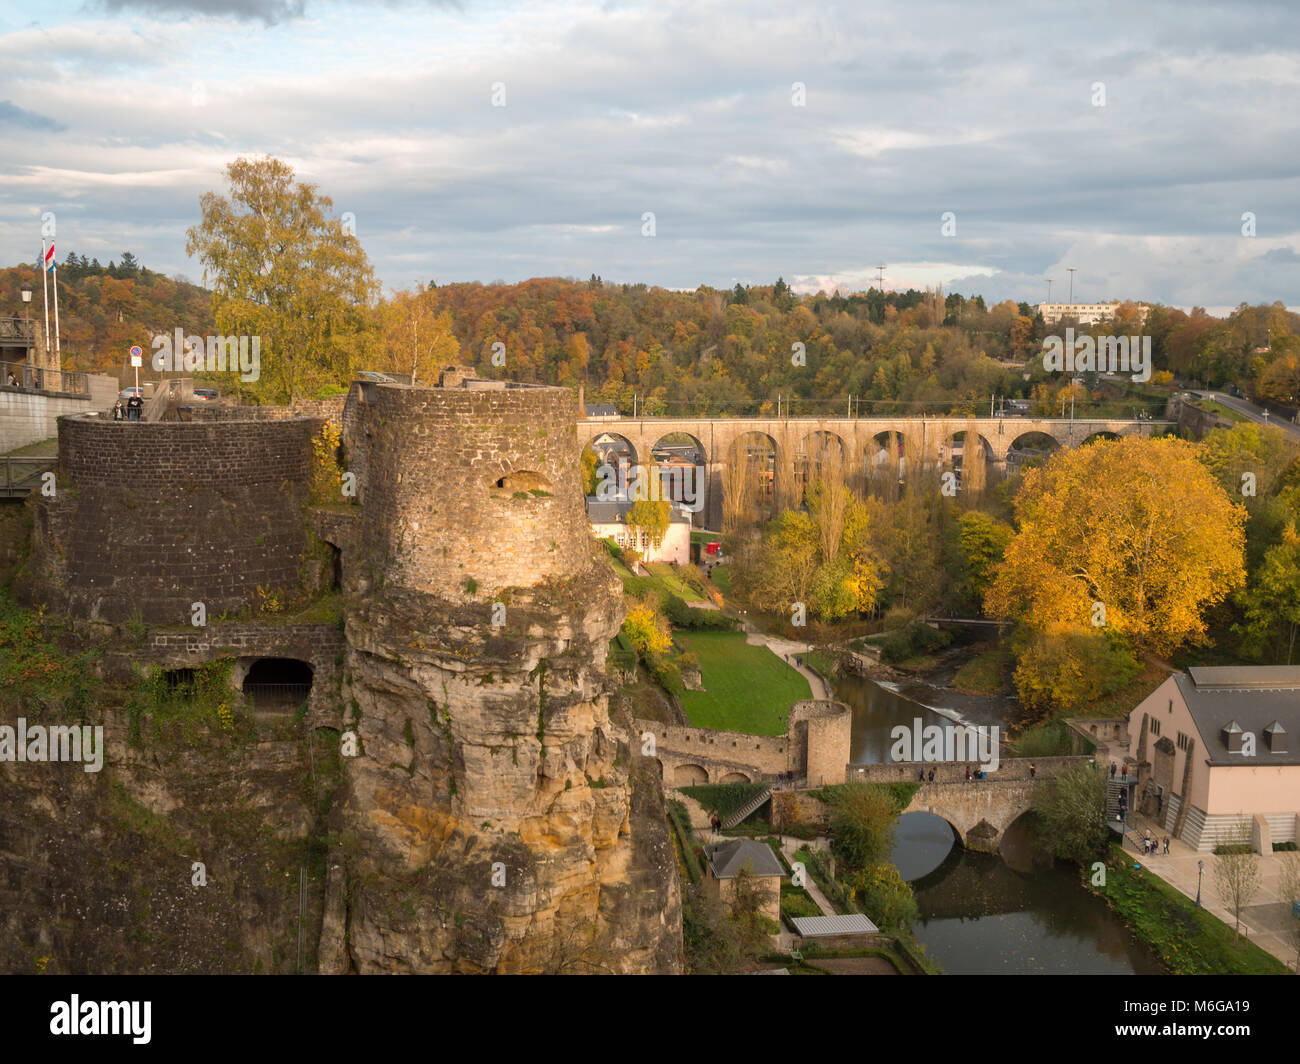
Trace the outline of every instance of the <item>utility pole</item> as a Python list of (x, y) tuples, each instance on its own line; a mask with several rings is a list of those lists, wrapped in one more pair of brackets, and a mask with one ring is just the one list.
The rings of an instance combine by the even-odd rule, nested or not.
[(1070, 304), (1072, 309), (1073, 303), (1073, 286), (1074, 274), (1078, 269), (1073, 267), (1067, 268), (1070, 275)]

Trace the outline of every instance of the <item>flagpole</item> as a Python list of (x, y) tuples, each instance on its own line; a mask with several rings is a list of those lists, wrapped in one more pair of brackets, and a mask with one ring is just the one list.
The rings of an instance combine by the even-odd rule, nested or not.
[(45, 361), (49, 361), (49, 341), (50, 337), (49, 326), (49, 305), (48, 282), (45, 265), (46, 246), (44, 238), (42, 238), (42, 251), (38, 268), (42, 274), (44, 307), (45, 316), (44, 323), (45, 330), (44, 335)]
[(57, 367), (60, 372), (62, 368), (61, 361), (61, 353), (59, 331), (58, 304), (57, 264), (55, 261), (52, 265), (53, 280), (54, 300), (55, 339), (56, 357), (55, 361)]

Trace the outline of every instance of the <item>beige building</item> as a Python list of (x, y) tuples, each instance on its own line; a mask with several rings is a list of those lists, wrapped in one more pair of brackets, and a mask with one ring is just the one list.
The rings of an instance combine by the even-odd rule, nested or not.
[(638, 551), (646, 562), (664, 562), (685, 565), (690, 563), (690, 543), (691, 521), (689, 515), (677, 507), (671, 507), (668, 528), (662, 540), (656, 545), (645, 530), (630, 528), (626, 522), (626, 515), (632, 504), (625, 500), (604, 501), (588, 496), (587, 511), (592, 532), (596, 537), (613, 539), (621, 548)]
[[(1037, 311), (1043, 317), (1045, 325), (1053, 325), (1064, 318), (1073, 318), (1079, 325), (1087, 325), (1112, 320), (1121, 304), (1118, 299), (1106, 302), (1094, 303), (1043, 302), (1037, 305)], [(1149, 308), (1147, 304), (1135, 304), (1139, 317), (1139, 326), (1145, 323)]]
[(747, 870), (760, 897), (762, 914), (780, 923), (780, 887), (784, 869), (767, 844), (748, 839), (739, 838), (704, 847), (708, 868), (707, 886), (710, 892), (725, 904), (730, 905), (735, 892), (736, 877), (742, 869)]
[(1137, 763), (1136, 807), (1195, 849), (1207, 852), (1245, 826), (1258, 849), (1270, 853), (1272, 844), (1297, 840), (1297, 818), (1300, 814), (1300, 750), (1294, 740), (1300, 729), (1300, 666), (1195, 668), (1171, 676), (1133, 710), (1128, 720), (1129, 758)]

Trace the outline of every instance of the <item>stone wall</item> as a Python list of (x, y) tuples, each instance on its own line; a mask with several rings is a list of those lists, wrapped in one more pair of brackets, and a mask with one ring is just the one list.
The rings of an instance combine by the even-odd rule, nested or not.
[(93, 409), (91, 398), (40, 393), (0, 386), (0, 453), (5, 452), (48, 439), (57, 434), (57, 418), (67, 414), (85, 413)]
[(405, 385), (357, 384), (349, 395), (343, 418), (347, 469), (358, 474), (362, 502), (359, 534), (340, 519), (324, 531), (342, 545), (347, 603), (342, 728), (358, 735), (360, 752), (344, 760), (340, 829), (350, 844), (332, 854), (321, 954), (323, 972), (676, 972), (682, 964), (679, 888), (659, 784), (646, 760), (634, 754), (628, 721), (610, 715), (604, 673), (607, 650), (624, 617), (618, 580), (592, 553), (580, 484), (573, 398), (560, 389), (413, 388)]
[(831, 701), (807, 701), (794, 704), (792, 718), (796, 729), (802, 729), (805, 734), (803, 745), (806, 752), (804, 760), (804, 776), (808, 787), (813, 788), (841, 782), (844, 777), (844, 768), (850, 760), (851, 746), (852, 715), (842, 704)]
[[(751, 734), (674, 725), (645, 720), (634, 721), (638, 732), (653, 734), (665, 785), (678, 786), (700, 781), (686, 779), (693, 765), (704, 770), (708, 783), (719, 783), (736, 773), (747, 777), (750, 782), (771, 781), (783, 773), (792, 773), (812, 787), (843, 782), (850, 752), (851, 712), (840, 702), (808, 699), (792, 705), (787, 733), (781, 736), (759, 736)], [(684, 770), (679, 780), (677, 769)]]
[[(310, 724), (337, 727), (338, 682), (346, 645), (342, 631), (337, 624), (311, 623), (280, 625), (269, 623), (218, 624), (188, 631), (150, 629), (146, 634), (142, 653), (131, 656), (137, 659), (143, 658), (163, 669), (185, 668), (222, 658), (252, 659), (261, 658), (287, 658), (305, 662), (312, 666), (313, 676), (309, 708)], [(237, 687), (245, 669), (232, 673), (232, 684)]]
[(201, 422), (116, 423), (96, 416), (79, 416), (59, 420), (59, 465), (54, 498), (33, 494), (36, 529), (31, 567), (22, 589), (27, 597), (89, 620), (126, 621), (137, 608), (146, 623), (166, 625), (188, 623), (193, 602), (203, 602), (211, 619), (256, 605), (257, 588), (281, 592), (297, 587), (307, 546), (306, 526), (301, 508), (308, 496), (311, 461), (310, 438), (321, 422), (305, 418)]
[(525, 388), (482, 391), (465, 388), (418, 388), (381, 384), (364, 388), (363, 444), (344, 438), (350, 456), (364, 450), (365, 477), (363, 535), (372, 552), (374, 578), (464, 601), (508, 587), (526, 587), (548, 578), (563, 579), (585, 565), (591, 547), (578, 463), (574, 397), (565, 389)]

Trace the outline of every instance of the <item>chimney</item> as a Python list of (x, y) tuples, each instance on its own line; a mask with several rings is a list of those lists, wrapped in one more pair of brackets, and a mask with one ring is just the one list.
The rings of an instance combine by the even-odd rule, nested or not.
[(586, 418), (587, 414), (586, 411), (584, 394), (585, 390), (583, 385), (579, 384), (578, 401), (578, 409), (579, 417)]

